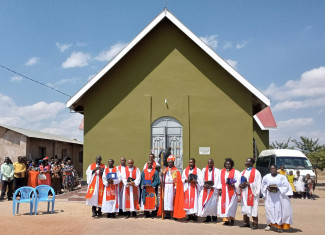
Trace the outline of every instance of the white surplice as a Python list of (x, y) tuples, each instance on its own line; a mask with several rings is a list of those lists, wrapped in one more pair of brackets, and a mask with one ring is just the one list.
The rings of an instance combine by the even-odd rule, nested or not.
[[(113, 180), (113, 185), (116, 185), (115, 195), (117, 198), (117, 200), (114, 200), (106, 201), (107, 186), (109, 185), (107, 181), (107, 177), (106, 174), (103, 174), (102, 180), (103, 178), (103, 183), (105, 186), (104, 195), (102, 205), (102, 212), (107, 213), (112, 213), (117, 212), (119, 211), (119, 207), (116, 208), (116, 203), (118, 203), (118, 205), (122, 202), (120, 201), (119, 200), (119, 189), (118, 184), (119, 184), (121, 180), (121, 176), (119, 170), (117, 169), (116, 171), (117, 177), (118, 178)], [(107, 172), (112, 173), (113, 168), (109, 168)], [(106, 172), (106, 167), (105, 170), (104, 172)]]
[[(241, 213), (242, 215), (246, 215), (250, 217), (257, 217), (258, 215), (258, 207), (261, 189), (262, 178), (260, 172), (257, 170), (255, 170), (255, 175), (254, 182), (250, 183), (250, 187), (253, 195), (254, 195), (254, 199), (253, 206), (249, 206), (247, 205), (248, 191), (248, 187), (242, 189), (241, 194), (242, 195), (241, 202)], [(246, 177), (248, 183), (249, 181), (252, 170), (248, 169), (246, 169), (244, 175), (243, 174), (244, 170), (242, 173), (241, 171), (241, 175)]]
[[(127, 211), (136, 211), (138, 210), (134, 207), (134, 203), (133, 188), (135, 187), (131, 187), (128, 184), (127, 186), (127, 181), (126, 172), (124, 171), (125, 172), (121, 174), (122, 178), (121, 176), (124, 185), (123, 187), (122, 204), (122, 208), (124, 212)], [(140, 193), (139, 186), (141, 179), (141, 174), (139, 168), (137, 168), (136, 171), (136, 178), (134, 181), (136, 187), (135, 190), (137, 190), (138, 196), (138, 200), (140, 197)], [(125, 208), (125, 190), (127, 187), (130, 187), (130, 205), (130, 209), (129, 210)], [(134, 167), (132, 168), (126, 168), (128, 169), (130, 173), (130, 177), (132, 176), (132, 172), (134, 168)], [(140, 207), (140, 202), (139, 205)]]
[(174, 187), (172, 174), (170, 168), (165, 175), (164, 190), (164, 210), (167, 211), (173, 211), (174, 207), (174, 199), (175, 193), (174, 195), (174, 190), (176, 190), (176, 186), (175, 185)]
[(304, 192), (304, 185), (303, 176), (300, 175), (299, 177), (295, 177), (298, 179), (295, 181), (294, 180), (294, 184), (296, 191), (297, 192), (299, 193)]
[(102, 177), (100, 176), (99, 175), (99, 170), (97, 170), (93, 175), (92, 173), (91, 166), (90, 164), (86, 171), (87, 181), (88, 186), (87, 191), (88, 191), (90, 185), (94, 179), (95, 175), (97, 175), (96, 180), (94, 192), (91, 198), (90, 199), (86, 199), (86, 205), (100, 207), (102, 207), (98, 205), (98, 201), (99, 185), (99, 177)]
[[(290, 185), (287, 179), (287, 177), (280, 174), (278, 174), (274, 177), (270, 174), (268, 174), (263, 177), (262, 184), (262, 192), (265, 199), (265, 209), (267, 224), (275, 224), (279, 225), (286, 224), (292, 224), (292, 210), (290, 200), (288, 196), (293, 195), (292, 190)], [(267, 191), (267, 187), (271, 185), (277, 185), (279, 190), (275, 193)]]
[[(238, 194), (237, 194), (239, 187), (241, 175), (239, 171), (237, 170), (235, 170), (234, 178), (236, 181), (235, 186), (234, 193), (231, 199), (229, 201), (228, 187), (226, 187), (226, 197), (225, 208), (225, 212), (223, 215), (221, 206), (222, 200), (222, 196), (219, 197), (218, 204), (218, 215), (221, 217), (231, 217), (235, 218), (236, 213), (237, 209), (237, 202)], [(217, 187), (219, 190), (222, 189), (221, 176), (221, 169), (220, 172), (220, 179)], [(229, 174), (229, 171), (225, 171), (225, 179), (227, 179)]]
[[(119, 209), (123, 209), (123, 205), (122, 205), (124, 190), (124, 185), (122, 179), (122, 175), (125, 174), (125, 168), (127, 167), (123, 166), (120, 165), (121, 167), (120, 174), (121, 184), (119, 184)], [(119, 166), (117, 167), (119, 170)]]
[[(203, 186), (202, 172), (201, 171), (198, 167), (197, 170), (197, 183), (195, 188), (194, 207), (189, 209), (184, 208), (186, 214), (197, 214), (198, 210), (198, 200), (200, 192)], [(190, 198), (191, 192), (191, 190), (190, 183), (186, 183), (185, 181), (187, 178), (185, 173), (186, 169), (184, 169), (182, 173), (182, 183), (183, 181), (185, 195), (184, 200), (186, 197), (186, 192), (189, 196), (190, 200), (192, 200), (192, 198)], [(191, 170), (190, 168), (188, 175), (193, 174), (194, 168)]]
[[(214, 184), (213, 186), (214, 190), (212, 195), (210, 199), (206, 202), (207, 198), (203, 201), (204, 187), (201, 191), (199, 196), (198, 205), (198, 216), (204, 217), (209, 216), (217, 216), (218, 208), (218, 195), (219, 191), (217, 188), (218, 183), (220, 179), (220, 170), (216, 168), (214, 168)], [(203, 185), (204, 185), (205, 178), (206, 168), (202, 168), (202, 173)], [(212, 181), (213, 177), (212, 175), (212, 171), (208, 171), (208, 181)], [(207, 189), (207, 195), (209, 195), (211, 189)], [(205, 205), (203, 209), (203, 202)]]

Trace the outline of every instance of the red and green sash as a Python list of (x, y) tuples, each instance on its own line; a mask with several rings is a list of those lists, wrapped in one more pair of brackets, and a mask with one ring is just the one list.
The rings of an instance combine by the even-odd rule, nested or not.
[[(225, 179), (226, 170), (224, 167), (221, 171), (221, 178), (222, 190), (221, 207), (221, 213), (224, 214), (225, 214), (226, 208), (226, 188), (228, 188), (229, 202), (230, 202), (232, 197), (234, 193), (234, 188), (230, 186), (230, 188), (226, 183), (226, 177)], [(231, 169), (229, 172), (228, 178), (232, 178), (233, 180), (235, 173), (235, 169)]]
[[(139, 199), (138, 194), (138, 190), (137, 186), (127, 186), (129, 187), (125, 187), (125, 209), (130, 209), (130, 187), (133, 187), (133, 197), (134, 207), (136, 210), (140, 210), (140, 208), (138, 202)], [(126, 174), (126, 179), (130, 178), (128, 177), (133, 177), (131, 178), (136, 179), (136, 174), (137, 168), (135, 167), (133, 167), (133, 170), (130, 175), (129, 168), (127, 167), (125, 168)]]
[[(203, 208), (210, 199), (212, 196), (214, 192), (214, 188), (210, 189), (209, 195), (207, 194), (208, 190), (208, 188), (204, 188), (203, 194), (202, 207)], [(205, 182), (208, 181), (209, 181), (209, 168), (207, 164), (205, 172)], [(214, 167), (213, 165), (212, 172), (212, 180), (214, 183)]]
[[(185, 192), (185, 198), (184, 205), (184, 209), (193, 209), (194, 207), (195, 196), (196, 190), (196, 183), (192, 183), (191, 181), (190, 186), (190, 193), (189, 191), (189, 187)], [(188, 179), (188, 178), (190, 167), (188, 166), (185, 171), (186, 178)], [(196, 165), (192, 172), (192, 174), (197, 175), (197, 168)]]
[[(155, 209), (156, 199), (155, 192), (155, 188), (153, 187), (146, 187), (145, 189), (146, 191), (144, 207), (145, 210), (153, 210)], [(150, 173), (146, 168), (144, 171), (145, 176), (145, 180), (150, 180), (152, 184), (153, 181), (153, 178), (156, 171), (154, 168)]]
[[(115, 199), (116, 203), (116, 208), (118, 208), (119, 207), (118, 202), (118, 197), (116, 196), (117, 192), (117, 186), (114, 184), (108, 184), (108, 186), (106, 188), (106, 201), (114, 201)], [(110, 172), (109, 168), (106, 168), (105, 171), (105, 175), (109, 174), (107, 173), (116, 173), (118, 168), (114, 167), (111, 172)]]
[[(98, 192), (98, 204), (99, 206), (102, 205), (103, 195), (104, 191), (104, 187), (102, 179), (102, 177), (98, 175), (97, 174), (96, 172), (95, 174), (92, 181), (88, 187), (87, 193), (86, 195), (86, 199), (91, 199), (92, 195), (93, 196), (97, 179), (98, 176), (99, 182), (98, 187), (99, 185)], [(93, 172), (94, 169), (96, 169), (96, 163), (92, 163), (94, 164), (91, 164), (90, 168)], [(105, 168), (105, 166), (104, 164), (100, 164), (100, 168)]]
[[(248, 186), (247, 204), (249, 206), (253, 206), (254, 204), (254, 196), (253, 194), (250, 186)], [(252, 168), (251, 171), (248, 183), (250, 183), (250, 184), (254, 182), (255, 178), (255, 174), (256, 170), (255, 168)], [(245, 169), (242, 174), (243, 177), (246, 171), (246, 169)]]

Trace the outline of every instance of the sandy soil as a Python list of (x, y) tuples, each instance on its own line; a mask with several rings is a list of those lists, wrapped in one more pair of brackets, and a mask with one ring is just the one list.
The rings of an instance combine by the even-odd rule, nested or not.
[[(206, 224), (202, 223), (203, 218), (198, 222), (175, 221), (163, 220), (159, 218), (151, 219), (144, 219), (142, 214), (135, 218), (126, 219), (122, 217), (114, 219), (108, 219), (104, 216), (100, 218), (91, 218), (91, 208), (82, 203), (74, 202), (63, 202), (58, 200), (55, 205), (55, 214), (44, 213), (46, 210), (46, 203), (40, 203), (39, 208), (39, 214), (35, 216), (29, 216), (29, 204), (21, 204), (19, 214), (20, 215), (12, 216), (12, 202), (0, 202), (0, 220), (1, 230), (0, 234), (10, 234), (14, 233), (27, 234), (43, 231), (46, 234), (112, 234), (116, 233), (121, 234), (145, 234), (154, 231), (159, 234), (180, 234), (184, 233), (189, 234), (227, 234), (231, 233), (246, 234), (268, 234), (273, 233), (264, 231), (266, 224), (264, 207), (260, 205), (259, 216), (259, 230), (252, 230), (248, 228), (240, 228), (241, 220), (240, 207), (238, 207), (235, 226), (231, 227), (223, 226), (219, 218), (217, 224)], [(310, 234), (325, 234), (325, 226), (323, 219), (325, 216), (325, 180), (323, 175), (319, 181), (320, 186), (316, 188), (316, 200), (291, 199), (293, 209), (294, 221), (292, 228), (287, 233)]]

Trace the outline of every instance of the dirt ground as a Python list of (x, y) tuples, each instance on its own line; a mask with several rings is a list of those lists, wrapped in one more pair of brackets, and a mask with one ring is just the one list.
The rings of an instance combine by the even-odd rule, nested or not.
[[(202, 222), (203, 218), (196, 222), (161, 220), (161, 218), (149, 219), (144, 219), (142, 213), (136, 218), (126, 219), (122, 217), (114, 219), (108, 219), (104, 216), (100, 218), (91, 218), (91, 208), (80, 202), (63, 202), (58, 200), (55, 205), (55, 214), (42, 213), (46, 211), (46, 203), (40, 203), (39, 208), (39, 214), (35, 216), (29, 216), (29, 204), (21, 204), (19, 214), (20, 215), (12, 216), (12, 202), (5, 201), (0, 203), (0, 217), (1, 235), (17, 233), (22, 234), (29, 234), (42, 231), (41, 233), (50, 234), (118, 234), (148, 234), (154, 232), (160, 234), (180, 234), (184, 233), (189, 234), (227, 234), (231, 233), (244, 234), (268, 234), (273, 233), (264, 231), (266, 224), (264, 206), (260, 206), (259, 211), (259, 230), (252, 230), (248, 228), (240, 228), (241, 221), (240, 206), (238, 207), (235, 225), (232, 227), (223, 226), (220, 218), (216, 224), (206, 224)], [(291, 199), (293, 211), (293, 224), (291, 229), (285, 233), (310, 234), (325, 234), (325, 225), (324, 221), (325, 215), (325, 175), (322, 171), (319, 177), (319, 185), (315, 190), (316, 200)]]

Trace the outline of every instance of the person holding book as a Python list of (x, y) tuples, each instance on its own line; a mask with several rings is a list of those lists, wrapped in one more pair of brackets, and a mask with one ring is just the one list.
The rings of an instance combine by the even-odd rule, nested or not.
[(104, 186), (102, 178), (103, 173), (105, 169), (105, 165), (101, 163), (102, 159), (101, 156), (96, 156), (96, 162), (92, 163), (87, 169), (86, 173), (87, 177), (87, 183), (88, 185), (86, 197), (86, 205), (92, 206), (92, 217), (99, 216), (103, 215), (102, 214), (101, 210), (103, 197), (104, 190)]
[(128, 165), (125, 169), (125, 171), (122, 175), (122, 179), (124, 186), (124, 191), (123, 195), (122, 204), (123, 212), (125, 212), (126, 216), (126, 218), (129, 218), (132, 211), (132, 217), (136, 217), (137, 215), (136, 211), (140, 211), (139, 202), (139, 193), (140, 195), (139, 186), (141, 178), (140, 170), (136, 167), (135, 168), (133, 159), (129, 159), (131, 160), (128, 160)]
[[(218, 202), (218, 191), (217, 186), (220, 179), (220, 171), (219, 169), (214, 167), (214, 163), (213, 159), (209, 159), (206, 167), (202, 169), (202, 177), (204, 182), (203, 185), (203, 191), (202, 189), (199, 196), (198, 205), (198, 216), (202, 217), (206, 217), (205, 221), (203, 222), (217, 222)], [(211, 217), (212, 215), (212, 219), (211, 221)]]
[(245, 163), (246, 168), (241, 174), (241, 179), (239, 187), (241, 190), (241, 213), (243, 216), (243, 223), (240, 227), (250, 227), (249, 221), (249, 217), (252, 217), (253, 220), (252, 229), (258, 229), (258, 207), (261, 187), (262, 179), (260, 172), (253, 167), (255, 160), (254, 158), (248, 158)]
[[(122, 204), (124, 191), (124, 185), (122, 179), (122, 178), (121, 179), (121, 180), (119, 184), (119, 213), (117, 214), (121, 215), (119, 216), (124, 215)], [(125, 174), (126, 164), (126, 158), (124, 157), (123, 156), (120, 160), (120, 166), (119, 164), (118, 169), (120, 173), (120, 178), (121, 176), (122, 177), (122, 174)]]
[(119, 196), (119, 184), (121, 180), (120, 172), (119, 171), (117, 167), (114, 167), (114, 160), (109, 158), (108, 163), (108, 167), (106, 167), (104, 173), (102, 177), (103, 181), (103, 183), (105, 186), (102, 205), (102, 212), (107, 213), (107, 218), (115, 218), (115, 213), (120, 211), (119, 210), (119, 203), (120, 205)]
[(180, 171), (174, 166), (175, 158), (172, 154), (167, 159), (168, 165), (169, 166), (162, 171), (162, 191), (160, 199), (159, 207), (157, 215), (160, 216), (164, 216), (165, 214), (165, 219), (171, 219), (172, 215), (175, 219), (175, 220), (180, 219), (186, 217), (186, 214), (184, 210), (184, 190), (182, 181), (182, 177)]
[(286, 177), (277, 172), (277, 168), (275, 165), (271, 165), (270, 169), (270, 173), (264, 176), (262, 180), (262, 185), (261, 190), (265, 199), (264, 201), (265, 205), (265, 211), (267, 223), (266, 231), (271, 230), (271, 227), (277, 228), (278, 232), (289, 229), (292, 222), (292, 210), (290, 200), (288, 196), (293, 195), (292, 190)]
[(218, 212), (219, 216), (223, 218), (224, 225), (230, 225), (230, 226), (234, 225), (234, 222), (237, 209), (237, 194), (239, 187), (241, 176), (240, 172), (234, 169), (234, 161), (230, 158), (226, 158), (224, 163), (224, 167), (221, 171), (219, 183), (217, 187), (219, 190), (219, 195), (221, 198), (219, 196), (218, 206)]
[(141, 209), (144, 210), (145, 218), (149, 218), (149, 217), (153, 218), (156, 214), (156, 200), (158, 196), (156, 193), (156, 188), (160, 185), (160, 181), (158, 172), (153, 166), (153, 162), (154, 161), (150, 160), (147, 162), (147, 166), (141, 174), (141, 186), (142, 190), (141, 199)]
[(184, 201), (184, 209), (186, 213), (188, 216), (187, 220), (190, 220), (197, 221), (198, 205), (198, 200), (199, 194), (203, 186), (203, 183), (202, 174), (201, 170), (196, 167), (194, 158), (190, 158), (189, 161), (189, 165), (183, 171), (182, 176), (182, 180), (184, 187), (184, 194), (185, 192)]

